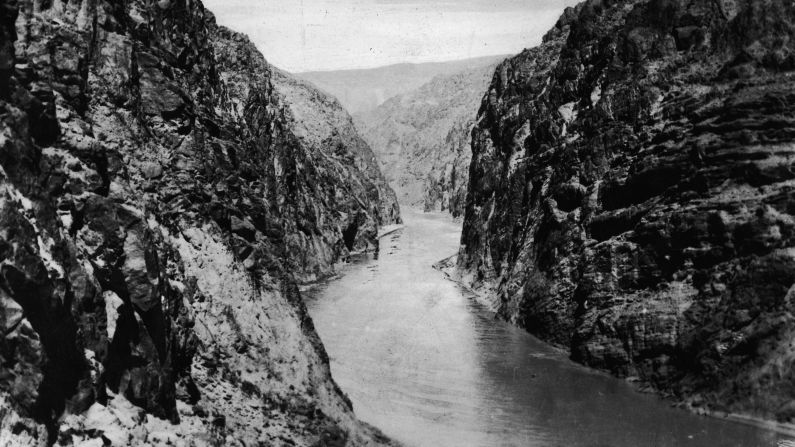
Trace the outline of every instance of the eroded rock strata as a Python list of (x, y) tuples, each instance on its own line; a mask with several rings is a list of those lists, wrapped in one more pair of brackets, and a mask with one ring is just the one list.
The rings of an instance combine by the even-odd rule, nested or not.
[(424, 211), (445, 211), (458, 218), (464, 215), (468, 182), (469, 166), (471, 162), (471, 132), (474, 125), (474, 117), (462, 115), (451, 126), (449, 130), (442, 140), (438, 140), (432, 149), (435, 156), (430, 164), (430, 168), (423, 183), (423, 195), (421, 204)]
[(655, 388), (698, 406), (791, 421), (795, 415), (795, 348), (795, 219), (793, 156), (795, 152), (795, 3), (788, 0), (621, 0), (590, 0), (566, 11), (541, 44), (499, 65), (484, 100), (473, 135), (473, 153), (459, 267), (472, 285), (495, 292), (498, 314), (549, 341), (568, 348), (574, 360), (624, 376), (636, 377)]
[(355, 115), (356, 123), (362, 135), (376, 154), (381, 168), (402, 203), (424, 209), (448, 211), (455, 216), (463, 215), (471, 153), (470, 135), (477, 111), (497, 62), (493, 58), (454, 73), (438, 75), (430, 81), (411, 91), (391, 98), (375, 109)]
[(399, 207), (395, 193), (389, 186), (380, 171), (373, 152), (357, 132), (351, 117), (334, 98), (319, 91), (308, 83), (278, 69), (273, 69), (272, 84), (282, 99), (285, 110), (285, 117), (293, 134), (298, 138), (310, 171), (304, 183), (311, 188), (296, 199), (302, 202), (301, 214), (310, 216), (313, 227), (320, 229), (307, 236), (298, 227), (289, 232), (294, 235), (287, 240), (288, 250), (295, 254), (295, 269), (307, 272), (310, 280), (330, 274), (334, 262), (352, 251), (376, 251), (378, 226), (400, 223)]
[[(309, 146), (295, 135), (296, 126), (272, 84), (272, 69), (245, 37), (218, 27), (199, 1), (4, 1), (0, 2), (0, 321), (4, 334), (0, 347), (0, 445), (164, 445), (378, 445), (390, 442), (355, 419), (350, 403), (331, 380), (327, 356), (305, 311), (295, 281), (326, 274), (329, 264), (349, 251), (372, 246), (376, 225), (399, 217), (372, 169), (356, 165), (357, 150), (335, 142), (331, 147)], [(315, 265), (301, 264), (309, 253), (324, 255)]]

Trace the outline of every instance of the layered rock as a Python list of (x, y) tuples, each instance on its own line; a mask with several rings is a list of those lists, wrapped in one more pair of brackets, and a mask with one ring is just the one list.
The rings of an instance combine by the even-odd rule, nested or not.
[(309, 272), (311, 279), (331, 273), (333, 262), (353, 251), (371, 251), (377, 249), (378, 226), (400, 223), (399, 208), (395, 194), (382, 175), (371, 149), (358, 134), (350, 116), (335, 99), (319, 91), (308, 83), (280, 70), (274, 69), (272, 82), (285, 107), (285, 117), (299, 141), (308, 164), (303, 169), (311, 168), (307, 183), (314, 189), (302, 193), (297, 199), (303, 202), (302, 213), (313, 218), (312, 225), (319, 230), (309, 236), (297, 228), (289, 232), (294, 236), (287, 240), (288, 251), (296, 254), (296, 268)]
[(454, 217), (463, 217), (466, 201), (466, 193), (468, 185), (469, 166), (471, 162), (471, 132), (474, 125), (474, 119), (466, 115), (460, 115), (456, 120), (443, 140), (431, 145), (431, 151), (435, 157), (431, 160), (430, 169), (423, 183), (423, 190), (422, 207), (424, 211), (447, 211)]
[[(331, 380), (327, 356), (304, 309), (295, 281), (326, 273), (329, 264), (348, 251), (373, 245), (374, 225), (397, 218), (394, 207), (384, 203), (373, 170), (341, 165), (355, 158), (347, 147), (332, 156), (317, 153), (294, 134), (295, 124), (271, 84), (271, 69), (247, 38), (219, 27), (198, 1), (177, 0), (154, 2), (1, 1), (0, 5), (0, 321), (5, 335), (0, 345), (0, 445), (198, 444), (299, 445), (387, 444), (384, 438), (355, 419), (350, 403)], [(329, 254), (323, 261), (305, 268), (300, 260), (312, 251)], [(317, 164), (328, 157), (336, 163)]]
[(790, 1), (590, 0), (566, 11), (541, 44), (499, 65), (481, 107), (473, 137), (473, 154), (459, 267), (474, 286), (495, 291), (498, 314), (547, 340), (568, 348), (575, 360), (625, 376), (632, 376), (694, 405), (787, 420), (793, 419), (795, 340), (793, 289), (795, 282), (795, 202), (792, 158), (795, 153), (795, 77), (795, 5)]
[(463, 215), (470, 158), (470, 134), (478, 105), (482, 99), (482, 93), (487, 87), (496, 63), (491, 62), (451, 74), (440, 75), (416, 89), (388, 100), (375, 110), (355, 115), (357, 126), (363, 137), (371, 146), (387, 179), (395, 190), (401, 203), (430, 210), (447, 210), (456, 216)]

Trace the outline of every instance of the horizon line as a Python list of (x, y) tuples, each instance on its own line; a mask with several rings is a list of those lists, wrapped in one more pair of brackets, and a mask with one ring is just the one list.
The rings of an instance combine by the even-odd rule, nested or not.
[(298, 71), (293, 71), (279, 66), (273, 63), (269, 62), (270, 65), (288, 73), (295, 75), (300, 75), (310, 73), (324, 73), (348, 71), (356, 71), (373, 70), (390, 67), (405, 65), (414, 65), (439, 64), (458, 62), (481, 59), (503, 57), (508, 58), (521, 53), (523, 49), (518, 52), (512, 53), (501, 53), (457, 59), (434, 60), (420, 61), (408, 61), (385, 64), (386, 65), (359, 66), (348, 68), (314, 69)]

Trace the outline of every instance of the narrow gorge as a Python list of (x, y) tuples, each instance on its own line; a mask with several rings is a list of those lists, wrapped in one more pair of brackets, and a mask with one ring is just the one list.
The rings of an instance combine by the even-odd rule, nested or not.
[(496, 66), (505, 57), (499, 57), (469, 61), (469, 66), (450, 73), (439, 74), (417, 88), (390, 98), (374, 109), (354, 114), (356, 125), (377, 156), (380, 166), (402, 203), (429, 211), (435, 210), (446, 211), (457, 217), (463, 216), (471, 155), (470, 133), (473, 128), (478, 107)]
[(495, 1), (303, 0), (0, 0), (0, 329), (0, 447), (54, 446), (545, 447), (786, 447), (795, 445), (795, 2), (791, 0), (584, 0)]

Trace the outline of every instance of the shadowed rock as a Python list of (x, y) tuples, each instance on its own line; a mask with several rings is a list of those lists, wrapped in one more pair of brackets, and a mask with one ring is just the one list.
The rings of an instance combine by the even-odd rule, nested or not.
[[(198, 445), (319, 444), (331, 434), (354, 445), (391, 443), (353, 416), (350, 404), (331, 379), (327, 357), (302, 304), (295, 282), (330, 273), (333, 262), (348, 254), (343, 233), (350, 215), (364, 215), (374, 227), (400, 219), (398, 210), (382, 218), (378, 213), (389, 197), (374, 173), (300, 142), (280, 96), (273, 91), (271, 68), (246, 37), (217, 26), (213, 17), (198, 1), (124, 2), (97, 1), (0, 1), (0, 325), (5, 333), (0, 348), (0, 445), (142, 444), (173, 445), (189, 441)], [(328, 253), (318, 265), (303, 269), (295, 260), (315, 251)], [(374, 244), (375, 235), (356, 234), (355, 245)], [(329, 158), (345, 169), (344, 175), (317, 161)], [(300, 234), (312, 234), (311, 245), (290, 245), (287, 240), (303, 240)]]
[(357, 126), (376, 153), (380, 165), (387, 179), (395, 189), (402, 203), (420, 207), (426, 210), (447, 210), (456, 217), (463, 215), (468, 178), (468, 168), (470, 160), (470, 136), (479, 103), (499, 58), (472, 61), (470, 67), (439, 75), (417, 88), (389, 99), (374, 110), (361, 112), (355, 115)]
[(526, 51), (498, 66), (481, 108), (473, 136), (471, 173), (459, 266), (477, 287), (497, 287), (498, 314), (549, 341), (567, 347), (575, 360), (625, 376), (632, 376), (694, 405), (791, 421), (795, 323), (789, 290), (795, 281), (790, 265), (795, 244), (791, 161), (795, 131), (792, 67), (795, 8), (790, 1), (588, 1), (566, 10), (541, 46)]

